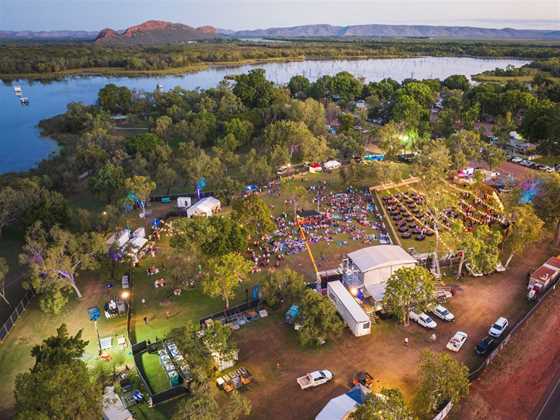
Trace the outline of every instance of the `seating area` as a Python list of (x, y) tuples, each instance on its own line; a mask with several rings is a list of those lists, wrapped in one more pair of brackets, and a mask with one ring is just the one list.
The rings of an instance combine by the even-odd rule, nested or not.
[(423, 241), (428, 237), (434, 235), (434, 231), (427, 226), (431, 225), (430, 217), (423, 211), (422, 206), (425, 201), (424, 197), (415, 192), (402, 192), (391, 195), (384, 196), (382, 199), (387, 211), (393, 222), (397, 231), (402, 239), (413, 239), (417, 241)]

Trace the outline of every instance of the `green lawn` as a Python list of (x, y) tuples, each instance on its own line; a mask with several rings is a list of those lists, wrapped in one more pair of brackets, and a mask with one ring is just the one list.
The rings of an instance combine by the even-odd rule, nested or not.
[(150, 386), (151, 386), (154, 393), (158, 393), (166, 390), (170, 388), (170, 383), (169, 378), (160, 362), (159, 354), (155, 353), (144, 352), (141, 357), (143, 366)]

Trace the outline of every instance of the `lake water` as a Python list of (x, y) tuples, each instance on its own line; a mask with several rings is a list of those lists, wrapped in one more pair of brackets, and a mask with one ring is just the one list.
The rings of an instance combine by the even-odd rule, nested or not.
[(21, 105), (13, 90), (13, 84), (0, 84), (0, 173), (26, 170), (33, 167), (41, 160), (57, 150), (56, 142), (40, 137), (37, 125), (41, 120), (64, 112), (68, 103), (77, 101), (89, 104), (95, 103), (99, 89), (109, 83), (126, 86), (132, 89), (152, 91), (159, 82), (167, 89), (178, 86), (188, 89), (214, 87), (227, 75), (244, 73), (257, 67), (266, 69), (268, 79), (278, 83), (287, 83), (293, 75), (302, 74), (312, 80), (325, 75), (332, 75), (342, 71), (347, 71), (368, 81), (376, 81), (389, 77), (399, 81), (412, 77), (417, 79), (434, 78), (443, 79), (453, 74), (461, 74), (469, 76), (498, 67), (504, 68), (508, 65), (521, 66), (529, 61), (506, 59), (490, 59), (439, 57), (424, 57), (426, 58), (350, 60), (328, 60), (250, 65), (228, 68), (212, 68), (199, 72), (176, 76), (154, 77), (73, 77), (58, 81), (45, 83), (28, 81), (16, 82), (23, 88), (24, 96), (30, 97), (30, 104), (26, 106)]

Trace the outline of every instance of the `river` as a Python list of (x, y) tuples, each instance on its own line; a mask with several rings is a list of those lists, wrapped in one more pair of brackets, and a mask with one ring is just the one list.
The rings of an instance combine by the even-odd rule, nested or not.
[[(425, 79), (430, 78), (443, 79), (453, 74), (461, 74), (469, 76), (499, 67), (504, 68), (509, 65), (522, 66), (529, 61), (510, 59), (491, 59), (444, 57), (415, 58), (350, 60), (322, 60), (211, 68), (199, 72), (173, 76), (121, 77), (89, 76), (64, 78), (64, 80), (44, 82), (23, 80), (0, 86), (0, 174), (10, 172), (28, 170), (57, 150), (55, 141), (41, 137), (37, 126), (40, 121), (64, 112), (68, 103), (73, 102), (94, 103), (98, 92), (105, 84), (112, 83), (135, 89), (149, 91), (154, 90), (157, 84), (161, 84), (167, 89), (178, 86), (188, 89), (214, 87), (227, 75), (244, 73), (254, 68), (262, 68), (266, 70), (268, 78), (277, 83), (287, 83), (292, 76), (302, 74), (312, 80), (325, 75), (332, 75), (342, 71), (347, 71), (368, 81), (377, 81), (389, 77), (400, 82), (407, 78)], [(30, 105), (21, 105), (13, 90), (15, 83), (22, 87), (24, 96), (30, 99)]]

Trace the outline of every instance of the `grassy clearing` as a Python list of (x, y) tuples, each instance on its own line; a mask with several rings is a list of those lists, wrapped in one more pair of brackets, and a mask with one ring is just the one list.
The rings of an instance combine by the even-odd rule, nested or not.
[(142, 354), (142, 363), (149, 383), (155, 393), (158, 393), (166, 390), (170, 388), (170, 384), (169, 379), (162, 365), (161, 366), (159, 355), (156, 353), (150, 353), (146, 352)]

